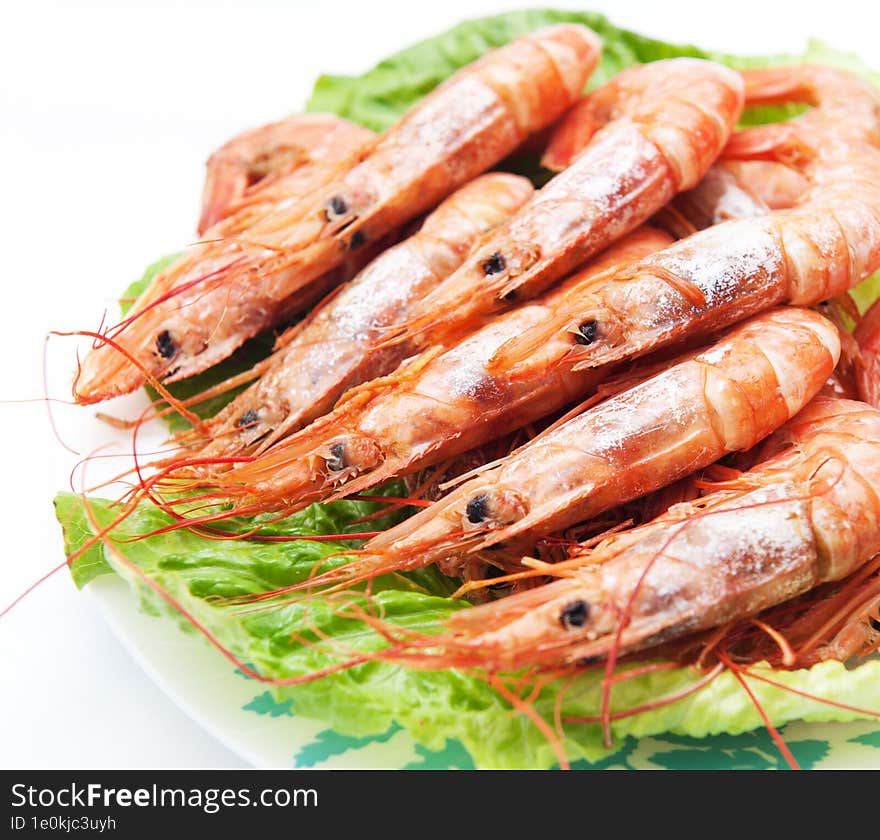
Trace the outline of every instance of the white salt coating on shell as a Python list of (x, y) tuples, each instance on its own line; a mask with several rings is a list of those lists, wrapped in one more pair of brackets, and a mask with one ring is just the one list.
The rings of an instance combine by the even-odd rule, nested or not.
[(656, 148), (633, 129), (633, 134), (624, 134), (620, 126), (612, 134), (600, 132), (572, 165), (557, 175), (541, 189), (510, 225), (511, 234), (517, 238), (525, 236), (549, 248), (555, 248), (611, 214), (623, 214), (615, 219), (618, 226), (639, 209), (631, 206), (633, 196), (650, 176), (645, 164), (647, 159), (659, 159), (660, 155)]
[[(768, 275), (772, 278), (781, 258), (778, 243), (763, 227), (757, 227), (753, 219), (741, 222), (729, 222), (716, 228), (698, 233), (656, 255), (645, 259), (644, 263), (658, 265), (696, 285), (706, 296), (706, 305), (700, 308), (709, 309), (735, 300), (742, 291), (743, 279), (754, 276)], [(655, 323), (663, 321), (662, 312), (681, 305), (682, 295), (665, 293), (658, 298), (659, 314), (653, 319)]]
[(415, 286), (422, 280), (426, 272), (423, 262), (406, 243), (385, 252), (336, 298), (318, 317), (327, 320), (333, 319), (335, 334), (342, 339), (362, 343), (375, 339), (375, 327), (386, 325), (401, 308), (412, 300)]
[[(721, 579), (738, 579), (742, 583), (774, 577), (777, 572), (803, 566), (803, 574), (798, 579), (810, 579), (815, 572), (816, 552), (809, 516), (805, 502), (798, 498), (798, 488), (790, 482), (781, 482), (748, 493), (735, 500), (700, 515), (680, 530), (663, 550), (663, 554), (647, 574), (646, 581), (658, 596), (674, 598), (679, 589), (663, 560), (664, 556), (698, 569), (717, 570)], [(673, 524), (667, 528), (652, 530), (646, 542), (634, 545), (631, 551), (653, 551), (652, 544), (667, 542), (669, 530), (679, 526)]]

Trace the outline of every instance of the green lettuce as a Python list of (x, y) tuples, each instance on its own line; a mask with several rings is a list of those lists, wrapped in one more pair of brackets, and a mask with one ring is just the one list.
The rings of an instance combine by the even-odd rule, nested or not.
[[(385, 644), (379, 635), (343, 612), (337, 602), (317, 595), (307, 605), (268, 602), (265, 609), (244, 613), (216, 599), (258, 594), (300, 581), (319, 564), (322, 570), (342, 563), (357, 541), (259, 543), (243, 540), (216, 541), (183, 530), (131, 540), (169, 523), (167, 515), (150, 504), (143, 504), (112, 532), (114, 551), (98, 541), (71, 562), (71, 574), (80, 588), (99, 575), (116, 573), (130, 583), (145, 611), (177, 621), (188, 633), (196, 630), (145, 579), (176, 600), (222, 644), (262, 674), (278, 679), (311, 673), (337, 661), (333, 651), (314, 645), (324, 635), (348, 651), (372, 651)], [(278, 687), (278, 698), (291, 700), (297, 714), (321, 719), (339, 733), (357, 737), (382, 734), (393, 724), (407, 728), (424, 747), (441, 750), (449, 738), (460, 740), (478, 767), (551, 767), (557, 760), (550, 743), (527, 716), (511, 714), (510, 705), (479, 676), (452, 669), (425, 672), (373, 661), (296, 687)], [(661, 42), (616, 27), (599, 14), (541, 9), (515, 12), (466, 22), (389, 57), (361, 76), (322, 76), (316, 84), (307, 109), (335, 112), (379, 131), (388, 127), (419, 99), (456, 70), (488, 50), (540, 26), (567, 21), (586, 23), (605, 41), (602, 61), (590, 84), (595, 86), (631, 64), (676, 56), (706, 57), (739, 68), (800, 61), (822, 62), (847, 67), (879, 83), (880, 78), (856, 57), (812, 41), (801, 56), (741, 57)], [(757, 710), (732, 674), (725, 673), (701, 690), (673, 704), (613, 722), (614, 739), (663, 733), (697, 737), (723, 733), (734, 735), (763, 726)], [(375, 583), (373, 598), (393, 624), (426, 633), (438, 632), (446, 618), (467, 605), (449, 598), (455, 584), (433, 568), (406, 575), (387, 575)], [(772, 672), (772, 678), (803, 692), (859, 707), (877, 707), (880, 662), (870, 660), (852, 669), (833, 661), (795, 672)], [(236, 520), (224, 527), (243, 530), (261, 523), (268, 533), (292, 535), (345, 534), (360, 530), (356, 520), (377, 508), (375, 503), (343, 501), (313, 506), (280, 522)], [(859, 715), (750, 679), (750, 687), (773, 722), (851, 720)], [(54, 500), (69, 557), (86, 545), (97, 526), (107, 526), (116, 513), (110, 502), (61, 494)], [(698, 676), (684, 668), (637, 677), (615, 685), (613, 709), (635, 708), (690, 685)], [(175, 394), (183, 399), (253, 364), (270, 350), (271, 335), (249, 343), (235, 358), (198, 377), (174, 385)], [(562, 715), (580, 717), (595, 715), (599, 707), (600, 675), (586, 670), (563, 694)], [(564, 747), (570, 760), (598, 761), (606, 752), (597, 725), (566, 725)], [(551, 721), (560, 686), (550, 683), (536, 697), (535, 709)], [(783, 119), (797, 109), (766, 108), (745, 114), (744, 124)], [(874, 277), (855, 292), (863, 309), (880, 294), (880, 279)], [(129, 303), (171, 258), (156, 263), (124, 294)], [(543, 180), (533, 161), (506, 161), (502, 166)], [(197, 408), (205, 416), (215, 412), (232, 394)], [(395, 523), (400, 513), (370, 525), (380, 529)]]
[[(317, 595), (304, 603), (276, 603), (252, 613), (216, 600), (258, 594), (302, 581), (318, 563), (323, 570), (345, 562), (353, 542), (320, 543), (303, 540), (268, 543), (208, 540), (185, 530), (131, 540), (170, 523), (168, 515), (145, 503), (114, 531), (114, 551), (99, 543), (72, 562), (72, 571), (79, 586), (100, 574), (116, 572), (131, 584), (146, 612), (176, 620), (185, 631), (195, 632), (191, 624), (143, 581), (142, 573), (199, 621), (218, 641), (265, 676), (282, 679), (311, 673), (339, 661), (334, 653), (314, 646), (325, 636), (346, 653), (377, 650), (386, 644), (380, 635), (349, 615), (339, 603)], [(342, 735), (361, 737), (385, 733), (394, 723), (409, 730), (417, 742), (432, 750), (442, 749), (449, 738), (459, 740), (481, 768), (547, 768), (557, 760), (549, 741), (525, 715), (512, 715), (510, 705), (479, 676), (452, 669), (428, 671), (373, 661), (299, 686), (276, 688), (279, 699), (291, 700), (295, 713), (320, 719)], [(667, 706), (613, 722), (614, 739), (667, 732), (692, 737), (741, 733), (762, 726), (759, 714), (732, 674), (724, 673), (696, 694)], [(371, 603), (395, 626), (428, 634), (440, 631), (442, 622), (467, 604), (449, 599), (451, 582), (432, 569), (413, 576), (387, 575), (374, 583)], [(792, 673), (754, 669), (801, 691), (856, 706), (877, 706), (880, 662), (870, 661), (851, 670), (833, 661)], [(375, 509), (375, 503), (342, 501), (311, 507), (272, 526), (275, 534), (347, 533), (359, 527), (354, 520)], [(810, 721), (853, 720), (859, 715), (753, 680), (749, 683), (764, 710), (778, 726), (796, 718)], [(83, 546), (95, 527), (111, 524), (116, 511), (107, 501), (60, 493), (55, 502), (69, 555)], [(699, 676), (687, 668), (650, 674), (617, 684), (612, 695), (612, 710), (634, 708), (691, 685)], [(564, 690), (562, 712), (565, 717), (596, 716), (600, 705), (600, 671), (587, 671)], [(564, 746), (569, 759), (595, 762), (607, 754), (598, 724), (566, 724)], [(559, 686), (550, 684), (537, 697), (534, 709), (550, 721)], [(366, 600), (354, 593), (346, 602)]]
[[(306, 109), (314, 112), (330, 111), (378, 131), (386, 130), (412, 105), (458, 69), (478, 58), (488, 50), (543, 26), (565, 22), (582, 23), (594, 30), (603, 40), (602, 60), (587, 87), (596, 87), (630, 65), (667, 58), (686, 56), (710, 59), (738, 69), (788, 63), (824, 63), (850, 69), (880, 84), (880, 75), (867, 67), (858, 56), (836, 50), (818, 41), (811, 41), (804, 52), (798, 55), (742, 56), (704, 50), (692, 45), (669, 44), (615, 26), (601, 14), (590, 12), (532, 9), (466, 21), (439, 35), (429, 38), (390, 56), (361, 76), (322, 75), (317, 81)], [(790, 108), (766, 108), (748, 115), (746, 122), (778, 120), (793, 112)]]

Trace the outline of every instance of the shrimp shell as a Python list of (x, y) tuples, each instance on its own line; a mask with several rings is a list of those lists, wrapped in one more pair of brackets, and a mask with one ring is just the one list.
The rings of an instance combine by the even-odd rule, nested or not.
[(110, 345), (97, 346), (83, 361), (73, 389), (78, 402), (90, 403), (135, 389), (150, 376), (172, 380), (193, 375), (223, 360), (248, 338), (302, 308), (311, 283), (363, 249), (431, 207), (514, 150), (525, 137), (557, 118), (579, 94), (598, 59), (600, 43), (594, 32), (573, 23), (541, 29), (497, 49), (453, 75), (413, 107), (359, 159), (339, 167), (339, 171), (299, 201), (270, 213), (202, 257), (176, 264), (159, 275), (151, 288), (134, 304), (133, 315), (111, 334), (115, 342), (136, 360), (136, 364)]

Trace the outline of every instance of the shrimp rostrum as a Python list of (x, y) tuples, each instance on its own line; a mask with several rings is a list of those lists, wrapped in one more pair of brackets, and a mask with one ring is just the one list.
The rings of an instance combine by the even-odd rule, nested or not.
[(449, 634), (431, 641), (439, 664), (478, 665), (489, 669), (573, 663), (618, 652), (631, 652), (752, 615), (801, 594), (822, 583), (844, 579), (880, 552), (880, 412), (866, 404), (821, 398), (793, 421), (790, 437), (791, 447), (697, 502), (677, 505), (651, 523), (617, 534), (545, 572), (560, 577), (552, 583), (456, 614), (450, 621)]
[[(206, 251), (197, 251), (161, 272), (133, 307), (132, 314), (107, 335), (83, 360), (73, 389), (78, 402), (91, 403), (133, 390), (150, 379), (180, 379), (205, 370), (228, 356), (247, 339), (314, 302), (314, 283), (405, 224), (508, 155), (529, 135), (555, 120), (579, 95), (598, 59), (600, 45), (597, 36), (585, 27), (565, 24), (538, 30), (491, 52), (456, 73), (415, 105), (396, 125), (347, 160), (328, 165), (312, 189), (295, 201), (284, 200), (255, 219), (247, 207), (248, 228), (227, 237), (221, 228), (232, 220), (220, 221), (219, 241)], [(204, 234), (213, 239), (214, 228)]]

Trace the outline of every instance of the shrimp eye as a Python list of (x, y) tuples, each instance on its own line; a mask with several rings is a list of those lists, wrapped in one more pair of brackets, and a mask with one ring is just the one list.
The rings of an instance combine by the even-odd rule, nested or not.
[(870, 616), (869, 621), (870, 626), (876, 631), (880, 631), (880, 619), (875, 618)]
[(596, 664), (601, 661), (601, 656), (587, 656), (576, 660), (575, 664), (580, 667), (588, 667)]
[[(485, 575), (486, 579), (493, 579), (505, 576), (507, 573), (502, 569), (496, 566), (488, 565), (485, 570)], [(509, 588), (510, 584), (508, 583), (499, 583), (488, 586), (488, 588), (493, 591), (499, 591)]]
[(339, 472), (345, 467), (344, 454), (344, 448), (342, 442), (335, 442), (329, 446), (330, 457), (325, 460), (327, 469), (333, 472)]
[(346, 201), (340, 196), (333, 196), (329, 201), (325, 212), (328, 222), (331, 218), (341, 216), (348, 212), (348, 207)]
[(238, 428), (251, 425), (257, 422), (258, 418), (257, 412), (253, 409), (249, 409), (241, 415), (235, 422), (235, 426)]
[(487, 494), (483, 493), (472, 498), (467, 504), (465, 511), (466, 516), (469, 522), (473, 524), (478, 524), (484, 521), (488, 518), (488, 498)]
[(561, 624), (565, 629), (569, 629), (582, 626), (587, 622), (589, 615), (589, 606), (587, 602), (583, 600), (575, 600), (569, 604), (561, 611), (559, 619)]
[(165, 359), (169, 359), (174, 356), (177, 351), (176, 345), (169, 332), (165, 330), (158, 335), (156, 341), (157, 352)]
[(354, 250), (362, 246), (366, 240), (366, 235), (361, 231), (359, 230), (354, 232), (349, 241), (348, 246), (349, 250)]
[(496, 251), (480, 265), (485, 275), (492, 275), (500, 273), (504, 271), (506, 267), (506, 262), (502, 254)]
[(577, 334), (574, 337), (576, 342), (583, 345), (590, 345), (595, 341), (598, 331), (598, 324), (595, 319), (591, 319), (579, 325)]

